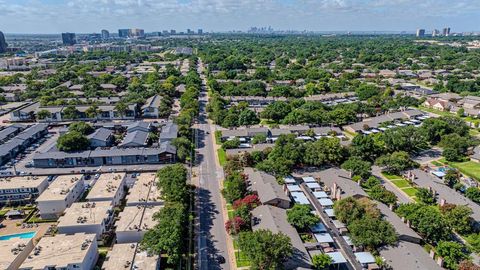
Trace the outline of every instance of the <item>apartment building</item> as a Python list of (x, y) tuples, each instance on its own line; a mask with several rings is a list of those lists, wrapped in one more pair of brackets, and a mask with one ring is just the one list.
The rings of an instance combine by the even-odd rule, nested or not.
[(115, 206), (119, 205), (121, 199), (125, 196), (126, 180), (126, 173), (107, 173), (101, 175), (98, 179), (95, 184), (90, 191), (86, 198), (89, 202), (108, 202)]
[(163, 205), (163, 201), (160, 197), (160, 192), (156, 184), (156, 177), (155, 173), (143, 173), (138, 176), (136, 181), (130, 189), (126, 198), (126, 206), (149, 205)]
[(159, 255), (149, 255), (146, 251), (142, 251), (138, 248), (138, 244), (133, 243), (129, 244), (125, 243), (126, 244), (115, 244), (112, 249), (112, 250), (108, 252), (104, 262), (102, 266), (102, 270), (134, 269), (145, 270), (160, 270), (160, 259)]
[(40, 215), (43, 219), (56, 218), (63, 214), (66, 208), (70, 207), (84, 192), (84, 183), (82, 175), (60, 175), (49, 186), (36, 200)]
[(59, 233), (64, 234), (69, 234), (84, 233), (95, 234), (98, 239), (101, 239), (101, 235), (107, 231), (112, 222), (113, 216), (113, 207), (110, 202), (88, 202), (84, 203), (73, 203), (70, 207), (65, 210), (65, 214), (59, 218), (57, 228)]
[(58, 234), (53, 237), (43, 237), (34, 248), (28, 257), (19, 268), (21, 270), (33, 270), (56, 269), (68, 269), (89, 270), (94, 269), (94, 267), (98, 258), (98, 248), (95, 234), (88, 234), (81, 233), (70, 235)]
[(14, 270), (18, 269), (28, 256), (34, 247), (32, 238), (26, 238), (14, 237), (16, 238), (11, 238), (7, 240), (0, 240), (0, 269), (10, 270)]
[(129, 206), (125, 207), (123, 211), (119, 215), (119, 220), (115, 222), (116, 231), (116, 243), (133, 243), (140, 242), (147, 231), (155, 226), (157, 222), (153, 218), (154, 214), (158, 212), (163, 206)]
[(33, 202), (48, 186), (48, 181), (46, 176), (20, 176), (16, 177), (12, 177), (0, 178), (0, 205), (10, 204), (20, 204)]

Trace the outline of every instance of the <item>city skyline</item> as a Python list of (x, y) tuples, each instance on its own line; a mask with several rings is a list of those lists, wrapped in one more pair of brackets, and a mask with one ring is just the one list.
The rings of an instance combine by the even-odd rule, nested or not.
[(52, 0), (31, 1), (27, 0), (16, 1), (8, 0), (0, 0), (0, 9), (7, 11), (0, 16), (3, 33), (42, 33), (46, 34), (66, 32), (87, 33), (98, 32), (102, 29), (107, 29), (112, 32), (124, 28), (141, 28), (148, 32), (170, 29), (193, 29), (202, 28), (206, 31), (248, 30), (252, 26), (271, 26), (275, 29), (288, 30), (329, 31), (414, 31), (419, 28), (434, 29), (450, 26), (455, 32), (479, 31), (475, 18), (480, 11), (480, 2), (472, 0), (461, 0), (454, 3), (444, 0), (419, 3), (413, 0), (397, 0), (393, 1), (375, 0), (310, 0), (306, 1), (288, 0), (241, 1), (227, 0), (171, 0), (159, 2), (151, 0), (95, 1), (91, 0), (72, 0), (67, 2)]

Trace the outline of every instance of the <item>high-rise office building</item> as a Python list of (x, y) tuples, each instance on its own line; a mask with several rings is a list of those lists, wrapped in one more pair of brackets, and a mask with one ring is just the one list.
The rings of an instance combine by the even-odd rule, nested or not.
[(176, 30), (172, 30), (174, 29), (170, 30), (170, 33), (171, 35), (175, 35), (176, 34)]
[(432, 32), (432, 37), (436, 37), (440, 35), (440, 31), (438, 29), (434, 29)]
[(109, 31), (104, 29), (104, 30), (101, 31), (102, 40), (103, 39), (109, 39), (110, 35)]
[(129, 29), (129, 34), (128, 36), (132, 38), (140, 38), (145, 36), (144, 30), (142, 29)]
[(443, 29), (443, 36), (449, 36), (450, 35), (450, 31), (451, 31), (450, 27), (447, 27)]
[(0, 53), (2, 53), (6, 52), (8, 45), (6, 42), (4, 34), (0, 31)]
[(201, 35), (203, 34), (203, 29), (198, 29), (198, 34)]
[(416, 36), (419, 37), (424, 37), (425, 35), (425, 29), (417, 29)]
[(70, 46), (76, 44), (76, 37), (75, 33), (62, 33), (62, 39), (63, 45)]
[(118, 32), (118, 36), (121, 38), (128, 38), (129, 34), (129, 29), (119, 29)]

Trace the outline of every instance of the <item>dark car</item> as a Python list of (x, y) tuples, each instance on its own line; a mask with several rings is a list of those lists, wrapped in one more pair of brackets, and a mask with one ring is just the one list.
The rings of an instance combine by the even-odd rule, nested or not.
[(217, 263), (220, 264), (224, 264), (226, 262), (224, 257), (221, 255), (217, 255), (216, 258)]

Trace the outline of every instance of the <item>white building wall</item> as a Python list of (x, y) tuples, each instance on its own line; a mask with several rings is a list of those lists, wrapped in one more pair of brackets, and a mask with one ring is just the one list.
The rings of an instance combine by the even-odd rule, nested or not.
[(144, 231), (116, 231), (116, 238), (117, 236), (116, 242), (119, 243), (136, 243), (141, 241), (143, 237), (146, 232)]
[(80, 224), (77, 226), (58, 226), (58, 233), (63, 234), (71, 235), (77, 233), (97, 234), (96, 235), (96, 236), (98, 240), (101, 236), (104, 231), (105, 233), (105, 226), (103, 221), (102, 220), (102, 224), (96, 224), (88, 225)]

